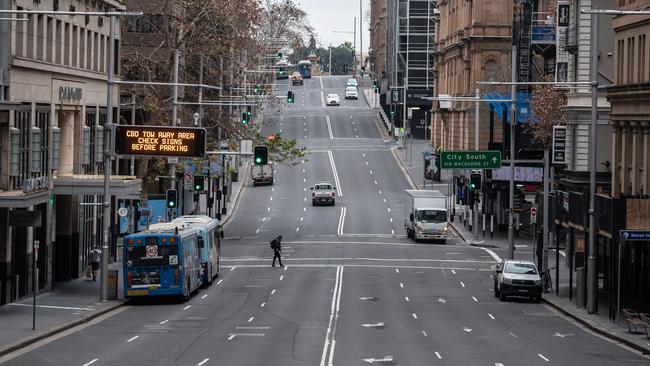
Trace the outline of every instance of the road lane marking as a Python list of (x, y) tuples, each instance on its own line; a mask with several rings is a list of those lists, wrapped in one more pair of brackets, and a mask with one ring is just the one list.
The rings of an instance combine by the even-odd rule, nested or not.
[(281, 275), (279, 279), (281, 282), (283, 280), (284, 276), (285, 275)]
[(509, 332), (509, 333), (513, 338), (517, 338), (519, 337), (512, 332)]
[(158, 324), (162, 324), (161, 325), (166, 323), (170, 320), (165, 320), (163, 321), (162, 321)]
[(495, 318), (492, 314), (488, 313), (489, 317), (494, 320), (495, 320)]
[(325, 92), (321, 91), (321, 98), (322, 108), (325, 108), (324, 93)]
[(236, 329), (256, 330), (267, 330), (271, 328), (267, 326), (266, 326), (237, 326)]
[(434, 353), (438, 359), (442, 359), (442, 358), (439, 352), (434, 352)]
[(270, 212), (271, 211), (271, 207), (268, 207), (267, 210), (267, 212)]
[(185, 310), (186, 310), (190, 308), (191, 306), (192, 305), (187, 305), (187, 306), (182, 309)]
[(208, 362), (210, 360), (209, 358), (205, 358), (205, 359), (198, 363), (197, 362), (197, 366), (201, 366)]
[(238, 266), (233, 266), (230, 270), (230, 271), (234, 271), (237, 267)]
[(377, 184), (379, 183), (375, 180), (374, 179), (374, 184), (378, 185)]
[[(97, 310), (93, 308), (77, 307), (58, 306), (48, 305), (36, 305), (37, 308), (61, 309), (66, 310), (87, 311), (92, 311)], [(31, 307), (33, 307), (33, 304), (15, 303), (10, 303), (6, 305), (12, 306)]]
[(326, 115), (326, 122), (329, 135), (329, 136), (330, 139), (334, 139), (333, 134), (331, 123), (331, 121), (329, 115)]
[(491, 250), (487, 248), (480, 248), (486, 252), (496, 260), (496, 261), (501, 262), (502, 260), (496, 253)]
[(288, 269), (288, 265), (285, 265), (283, 270), (286, 271)]
[(455, 270), (452, 269), (451, 272), (454, 274), (456, 274)]
[(407, 297), (405, 296), (404, 298), (406, 302), (410, 302), (410, 301), (409, 297)]
[(472, 297), (472, 298), (474, 302), (478, 302), (477, 298), (473, 296)]
[(386, 198), (383, 198), (383, 202), (386, 203), (387, 203), (387, 202)]
[[(333, 361), (335, 341), (335, 336), (338, 319), (339, 308), (340, 306), (341, 291), (343, 279), (343, 266), (337, 266), (336, 279), (331, 303), (330, 316), (321, 358), (320, 366), (331, 365)], [(326, 362), (328, 357), (329, 356), (329, 363)]]
[(427, 337), (428, 335), (426, 331), (425, 330), (421, 330), (421, 332), (423, 335), (423, 336)]
[(223, 279), (220, 279), (217, 283), (217, 285), (221, 284), (223, 281)]
[(201, 299), (205, 299), (208, 295), (206, 294), (202, 296)]
[(305, 217), (301, 217), (300, 220), (300, 222), (303, 222), (304, 218)]
[(414, 319), (418, 319), (418, 318), (417, 314), (413, 313), (412, 312), (412, 316)]
[(400, 283), (400, 287), (403, 288), (404, 288), (404, 287), (403, 283)]
[(259, 306), (263, 308), (264, 306), (265, 308), (266, 303), (267, 302), (264, 302)]
[(319, 77), (320, 84), (321, 90), (324, 89), (322, 77)]
[(465, 288), (466, 287), (464, 283), (464, 282), (461, 281), (460, 283), (463, 288)]
[(249, 323), (253, 321), (254, 319), (254, 317), (250, 317), (248, 320)]
[(341, 207), (341, 211), (339, 219), (337, 233), (342, 236), (343, 234), (344, 225), (346, 213), (346, 207)]
[(138, 338), (139, 338), (139, 335), (137, 335), (127, 340), (126, 342), (129, 343), (133, 341)]
[(395, 271), (396, 273), (400, 273), (398, 268), (395, 268)]
[(340, 198), (341, 197), (343, 196), (340, 183), (339, 178), (334, 160), (333, 155), (331, 150), (329, 150), (328, 153), (329, 158), (337, 189), (336, 188), (337, 194)]
[(549, 362), (550, 360), (543, 355), (542, 354), (538, 354), (538, 356), (544, 360), (544, 361)]
[(378, 191), (381, 196), (382, 192), (382, 191), (380, 190)]
[(296, 230), (296, 232), (298, 232), (300, 228), (301, 227), (297, 227)]
[(275, 294), (276, 290), (277, 289), (273, 289), (270, 294), (273, 295)]
[(99, 360), (96, 358), (92, 360), (87, 363), (86, 363), (81, 366), (87, 366), (91, 365)]

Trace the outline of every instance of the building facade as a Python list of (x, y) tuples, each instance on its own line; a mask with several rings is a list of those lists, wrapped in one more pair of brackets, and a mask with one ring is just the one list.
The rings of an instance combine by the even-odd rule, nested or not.
[[(109, 37), (109, 18), (101, 16), (17, 15), (28, 21), (0, 22), (0, 60), (2, 72), (0, 100), (0, 142), (3, 152), (0, 164), (0, 304), (13, 301), (30, 293), (35, 288), (31, 280), (34, 241), (38, 241), (38, 289), (52, 289), (55, 283), (78, 277), (88, 263), (87, 256), (92, 247), (101, 243), (103, 218), (100, 206), (81, 204), (102, 202), (104, 129), (106, 122), (107, 84)], [(111, 8), (125, 10), (121, 3), (111, 0), (88, 3), (75, 0), (44, 1), (40, 2), (19, 0), (3, 4), (9, 9), (24, 10), (107, 11)], [(139, 193), (139, 181), (116, 178), (109, 183), (115, 195)], [(15, 221), (16, 211), (40, 211), (41, 227), (26, 227)], [(116, 52), (115, 72), (119, 75), (119, 52)], [(119, 50), (119, 27), (117, 29), (115, 50)], [(118, 105), (118, 94), (115, 86), (113, 104)]]
[(385, 67), (387, 54), (386, 51), (386, 16), (388, 0), (372, 0), (370, 5), (371, 7), (371, 16), (369, 29), (370, 35), (370, 51), (369, 55), (370, 67), (370, 71), (376, 76), (377, 80), (382, 80), (385, 73)]

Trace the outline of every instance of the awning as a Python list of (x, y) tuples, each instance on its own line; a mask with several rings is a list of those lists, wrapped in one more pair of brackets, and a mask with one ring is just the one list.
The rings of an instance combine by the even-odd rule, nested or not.
[[(104, 191), (104, 175), (73, 175), (71, 176), (59, 176), (54, 179), (54, 195), (103, 195)], [(141, 189), (142, 183), (141, 179), (137, 179), (133, 176), (120, 176), (112, 175), (109, 185), (109, 189), (111, 196), (123, 199), (140, 199)]]
[[(488, 103), (490, 110), (494, 111), (501, 120), (505, 113), (508, 123), (510, 123), (511, 93), (504, 93), (490, 92), (485, 94), (485, 99), (496, 100), (504, 100), (504, 102), (490, 102)], [(517, 111), (517, 123), (522, 124), (528, 122), (530, 93), (517, 93), (516, 96), (517, 101), (516, 105)]]
[(26, 194), (19, 190), (11, 190), (13, 191), (0, 192), (0, 207), (5, 208), (27, 208), (31, 206), (35, 206), (40, 204), (47, 203), (49, 195), (47, 190), (31, 193)]

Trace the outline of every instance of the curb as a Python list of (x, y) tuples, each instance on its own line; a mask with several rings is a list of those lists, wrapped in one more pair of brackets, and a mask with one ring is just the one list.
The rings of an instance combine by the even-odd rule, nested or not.
[(88, 322), (112, 311), (124, 305), (124, 302), (120, 301), (119, 302), (87, 316), (57, 327), (51, 328), (40, 334), (27, 338), (18, 341), (5, 347), (0, 349), (0, 356), (4, 356), (11, 353), (26, 347), (41, 340), (45, 339), (70, 329)]
[(239, 202), (239, 198), (242, 190), (243, 190), (245, 184), (245, 180), (248, 175), (248, 172), (250, 168), (250, 164), (246, 161), (246, 167), (244, 171), (244, 177), (242, 181), (242, 183), (236, 193), (236, 195), (233, 201), (233, 207), (231, 212), (220, 224), (222, 227), (226, 225), (230, 220), (238, 206)]
[(455, 224), (454, 223), (450, 221), (448, 224), (448, 225), (463, 241), (466, 245), (471, 245), (467, 240), (455, 226)]
[(403, 173), (412, 189), (419, 189), (413, 178), (399, 155), (400, 154), (396, 152), (396, 147), (392, 147), (391, 150), (392, 153), (399, 165)]
[(598, 327), (566, 310), (560, 306), (542, 297), (543, 302), (559, 312), (584, 326), (590, 330), (603, 336), (620, 343), (624, 344), (629, 347), (646, 355), (650, 354), (650, 349), (642, 346), (612, 333), (606, 331)]

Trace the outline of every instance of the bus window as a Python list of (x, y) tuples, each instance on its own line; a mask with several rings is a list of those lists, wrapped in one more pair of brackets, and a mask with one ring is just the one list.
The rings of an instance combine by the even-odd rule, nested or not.
[(203, 238), (200, 236), (199, 235), (198, 241), (198, 245), (201, 250), (204, 249), (205, 245)]

